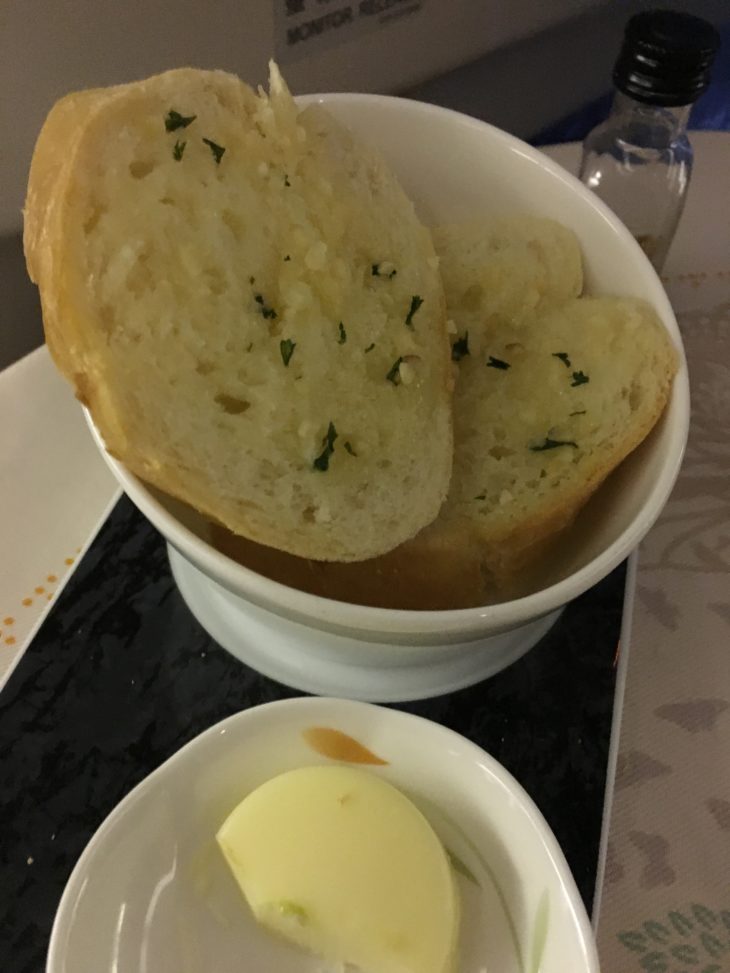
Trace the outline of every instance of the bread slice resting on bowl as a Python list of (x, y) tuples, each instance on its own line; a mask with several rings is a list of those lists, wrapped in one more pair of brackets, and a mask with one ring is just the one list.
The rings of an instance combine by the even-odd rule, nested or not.
[(40, 134), (33, 158), (25, 210), (25, 251), (30, 274), (39, 286), (47, 343), (55, 361), (89, 410), (109, 452), (145, 481), (185, 501), (240, 535), (301, 556), (334, 561), (360, 560), (392, 549), (433, 521), (447, 493), (452, 463), (452, 380), (443, 290), (430, 234), (385, 162), (317, 105), (299, 110), (275, 67), (269, 96), (220, 71), (176, 70), (133, 84), (71, 95), (55, 105)]

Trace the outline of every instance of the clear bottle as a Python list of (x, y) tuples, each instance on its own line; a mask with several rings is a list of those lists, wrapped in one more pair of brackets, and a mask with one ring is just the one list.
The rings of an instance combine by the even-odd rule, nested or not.
[(711, 65), (719, 44), (719, 36), (711, 25), (697, 17), (672, 11), (648, 11), (630, 18), (613, 77), (617, 91), (609, 118), (590, 133), (584, 141), (579, 178), (613, 209), (640, 243), (657, 271), (661, 270), (682, 212), (692, 171), (693, 151), (686, 131), (691, 106), (709, 85)]

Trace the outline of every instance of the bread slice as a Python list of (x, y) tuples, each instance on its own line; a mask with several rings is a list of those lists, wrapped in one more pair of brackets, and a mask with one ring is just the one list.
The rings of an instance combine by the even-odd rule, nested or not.
[(443, 278), (448, 284), (448, 305), (450, 317), (457, 317), (462, 330), (479, 331), (530, 322), (535, 311), (578, 296), (583, 288), (582, 256), (575, 233), (555, 221), (526, 214), (514, 214), (487, 221), (483, 220), (434, 227), (433, 235)]
[(544, 550), (545, 543), (566, 527), (608, 474), (648, 435), (666, 405), (679, 358), (665, 329), (650, 305), (637, 299), (606, 297), (574, 298), (535, 314), (531, 322), (469, 330), (468, 353), (461, 356), (455, 401), (455, 462), (450, 495), (437, 521), (414, 541), (425, 551), (466, 533), (479, 543), (485, 585), (505, 588)]
[[(578, 243), (571, 232), (548, 221), (519, 216), (514, 220), (469, 225), (435, 230), (450, 317), (454, 323), (453, 351), (459, 373), (455, 394), (455, 460), (449, 495), (437, 519), (416, 537), (383, 556), (353, 566), (318, 565), (239, 544), (225, 532), (213, 531), (212, 540), (225, 553), (273, 578), (320, 595), (388, 608), (443, 609), (478, 606), (527, 593), (540, 585), (540, 562), (604, 479), (647, 435), (665, 408), (679, 359), (667, 332), (651, 307), (635, 298), (575, 297), (582, 278)], [(478, 303), (463, 297), (479, 288)]]
[(431, 238), (389, 168), (317, 105), (300, 112), (274, 67), (270, 95), (257, 94), (231, 74), (187, 69), (172, 71), (138, 83), (66, 97), (53, 109), (40, 136), (32, 162), (25, 215), (25, 245), (28, 269), (40, 288), (47, 341), (53, 357), (93, 416), (110, 452), (139, 476), (243, 536), (302, 556), (326, 560), (358, 560), (390, 550), (434, 519), (447, 492), (452, 460), (451, 403), (452, 377), (443, 292)]

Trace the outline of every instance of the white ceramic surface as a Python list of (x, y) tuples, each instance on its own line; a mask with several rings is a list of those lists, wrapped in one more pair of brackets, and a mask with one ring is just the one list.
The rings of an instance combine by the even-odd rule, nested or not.
[(490, 756), (452, 731), (414, 716), (361, 703), (309, 698), (273, 703), (242, 712), (204, 732), (134, 789), (110, 815), (88, 845), (71, 876), (56, 914), (46, 973), (316, 973), (322, 965), (258, 929), (214, 842), (215, 830), (246, 793), (273, 775), (295, 767), (329, 762), (306, 743), (302, 732), (313, 726), (332, 728), (349, 734), (388, 764), (368, 767), (408, 793), (427, 815), (456, 863), (463, 910), (459, 973), (598, 973), (598, 962), (587, 915), (558, 844), (532, 801), (512, 777)]
[(56, 369), (45, 348), (39, 348), (0, 372), (0, 536), (5, 554), (0, 560), (0, 688), (8, 677), (70, 577), (74, 566), (82, 557), (120, 494), (117, 482), (99, 458), (71, 389)]
[[(658, 427), (597, 495), (585, 517), (565, 570), (540, 591), (523, 598), (488, 607), (451, 611), (423, 612), (369, 608), (325, 599), (278, 584), (241, 566), (212, 549), (193, 521), (182, 522), (175, 504), (147, 488), (119, 464), (104, 455), (125, 491), (177, 551), (204, 575), (240, 598), (239, 627), (245, 627), (250, 603), (298, 623), (337, 634), (351, 640), (343, 661), (359, 665), (368, 649), (362, 641), (443, 647), (498, 635), (548, 615), (599, 581), (632, 551), (656, 519), (675, 482), (687, 435), (690, 400), (684, 356), (669, 405)], [(402, 99), (366, 95), (344, 94), (304, 97), (303, 104), (318, 100), (362, 138), (379, 149), (392, 165), (426, 223), (523, 210), (560, 220), (576, 232), (583, 250), (587, 292), (632, 295), (647, 299), (656, 309), (681, 351), (681, 343), (674, 315), (659, 280), (642, 251), (621, 223), (577, 180), (538, 151), (487, 124), (447, 110)]]
[(305, 692), (377, 702), (392, 702), (426, 698), (451, 692), (492, 676), (514, 662), (540, 641), (560, 616), (561, 609), (505, 633), (469, 642), (441, 645), (412, 645), (366, 642), (312, 628), (289, 620), (245, 601), (211, 580), (169, 546), (168, 551), (173, 576), (184, 599), (197, 619), (216, 641), (240, 660), (266, 676)]

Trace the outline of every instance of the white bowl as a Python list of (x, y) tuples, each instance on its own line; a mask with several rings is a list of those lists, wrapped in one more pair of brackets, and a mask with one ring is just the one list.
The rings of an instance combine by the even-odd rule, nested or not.
[(306, 743), (302, 732), (314, 725), (347, 732), (388, 764), (369, 768), (409, 794), (424, 812), (458, 865), (463, 910), (459, 973), (480, 973), (485, 969), (507, 973), (598, 973), (598, 961), (588, 918), (565, 859), (542, 816), (522, 788), (493, 758), (454, 732), (418, 717), (365, 704), (331, 699), (302, 699), (272, 703), (244, 711), (203, 732), (141, 783), (115, 809), (92, 838), (69, 879), (54, 922), (46, 973), (240, 973), (315, 973), (322, 965), (259, 930), (215, 845), (214, 834), (231, 809), (252, 789), (279, 773), (296, 767), (329, 762)]
[(380, 609), (326, 599), (279, 584), (234, 562), (208, 545), (204, 526), (180, 512), (182, 507), (150, 489), (103, 452), (111, 468), (129, 497), (169, 541), (174, 575), (187, 602), (209, 633), (237, 656), (268, 675), (306, 691), (384, 700), (425, 696), (466, 685), (504, 667), (533, 645), (554, 621), (561, 607), (603, 578), (633, 550), (652, 525), (667, 500), (679, 470), (688, 431), (689, 399), (687, 373), (677, 324), (661, 283), (636, 241), (612, 213), (574, 177), (533, 148), (494, 127), (455, 112), (404, 99), (368, 95), (340, 94), (301, 98), (301, 103), (319, 102), (387, 158), (426, 223), (470, 218), (475, 215), (526, 211), (561, 221), (576, 233), (584, 254), (586, 292), (637, 296), (652, 303), (678, 347), (682, 360), (667, 410), (653, 433), (599, 492), (564, 568), (537, 593), (489, 607), (433, 612)]

